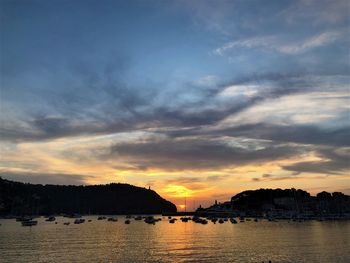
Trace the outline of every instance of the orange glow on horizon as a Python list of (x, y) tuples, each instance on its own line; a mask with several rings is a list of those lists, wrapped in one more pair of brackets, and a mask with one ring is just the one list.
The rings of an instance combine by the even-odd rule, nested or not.
[(187, 209), (186, 208), (186, 205), (182, 204), (178, 204), (180, 205), (176, 205), (183, 210)]

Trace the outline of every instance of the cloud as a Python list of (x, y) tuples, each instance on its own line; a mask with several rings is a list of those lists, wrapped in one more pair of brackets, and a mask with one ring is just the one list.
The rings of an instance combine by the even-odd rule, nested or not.
[(272, 145), (264, 148), (251, 150), (238, 147), (230, 146), (228, 142), (222, 141), (216, 139), (212, 140), (208, 140), (196, 138), (187, 138), (189, 139), (168, 140), (170, 139), (153, 140), (137, 143), (129, 143), (117, 144), (111, 147), (111, 155), (107, 158), (122, 160), (128, 160), (128, 162), (133, 163), (151, 168), (170, 170), (183, 170), (187, 169), (191, 170), (216, 169), (226, 167), (230, 167), (248, 164), (261, 163), (268, 161), (283, 159), (300, 154), (300, 150), (296, 148), (288, 146)]
[(348, 12), (349, 4), (347, 0), (337, 0), (336, 2), (327, 0), (301, 0), (297, 1), (294, 1), (293, 4), (278, 14), (289, 24), (292, 25), (298, 25), (306, 23), (313, 27), (328, 25), (337, 25), (347, 23), (349, 20)]
[[(311, 92), (327, 90), (329, 86), (324, 86), (326, 80), (336, 83), (333, 88), (337, 90), (341, 83), (348, 80), (343, 76), (318, 76), (301, 73), (267, 73), (244, 75), (236, 77), (232, 81), (210, 84), (210, 88), (205, 83), (186, 83), (178, 88), (184, 93), (196, 97), (196, 102), (189, 103), (181, 102), (181, 96), (174, 94), (171, 98), (163, 98), (164, 94), (159, 87), (145, 92), (135, 88), (125, 87), (115, 88), (113, 81), (114, 77), (100, 73), (96, 76), (92, 73), (87, 73), (91, 77), (85, 76), (87, 80), (83, 82), (86, 86), (98, 89), (99, 82), (103, 87), (108, 86), (115, 94), (106, 99), (100, 93), (97, 97), (102, 100), (100, 109), (94, 109), (94, 103), (91, 110), (83, 107), (77, 110), (64, 103), (58, 107), (64, 111), (63, 113), (50, 114), (44, 112), (40, 114), (31, 114), (20, 117), (1, 113), (0, 141), (37, 141), (84, 135), (91, 135), (114, 134), (127, 131), (140, 131), (149, 129), (158, 130), (173, 128), (175, 134), (190, 129), (196, 130), (202, 126), (215, 126), (222, 121), (233, 116), (242, 116), (243, 121), (252, 120), (256, 122), (269, 120), (254, 120), (258, 117), (265, 117), (254, 111), (258, 105), (267, 105), (273, 99), (285, 108), (283, 99), (291, 95), (300, 95), (296, 101), (305, 101), (306, 106), (302, 108), (298, 106), (296, 110), (306, 109), (311, 102), (304, 99), (308, 94), (314, 96)], [(271, 112), (263, 110), (268, 113), (267, 118), (276, 115), (275, 120), (284, 116), (285, 111)], [(320, 102), (315, 100), (310, 109), (315, 110), (314, 104)], [(295, 100), (290, 99), (289, 105), (295, 105)], [(167, 100), (179, 102), (168, 105)], [(337, 95), (337, 91), (333, 91), (333, 96)], [(315, 119), (317, 114), (310, 117)], [(84, 68), (83, 72), (90, 72)], [(325, 108), (329, 112), (333, 109)], [(73, 107), (79, 107), (79, 103)], [(158, 104), (153, 102), (159, 100)], [(114, 69), (106, 72), (118, 70)], [(270, 107), (272, 109), (276, 103)], [(241, 118), (238, 123), (242, 122)]]
[(12, 172), (0, 171), (0, 177), (6, 179), (28, 183), (39, 184), (47, 184), (70, 185), (81, 185), (86, 184), (86, 180), (94, 177), (89, 175), (69, 174), (46, 173), (40, 173), (30, 172), (26, 173), (18, 172)]
[(223, 56), (228, 52), (238, 48), (255, 49), (259, 49), (275, 51), (287, 54), (300, 54), (307, 51), (315, 48), (324, 46), (332, 43), (346, 36), (346, 31), (327, 31), (302, 40), (294, 41), (288, 40), (287, 37), (282, 35), (278, 36), (265, 36), (255, 37), (237, 40), (227, 43), (220, 47), (215, 49), (213, 53), (218, 55)]
[(168, 178), (165, 182), (170, 184), (187, 185), (187, 184), (200, 183), (217, 182), (226, 179), (227, 175), (211, 175), (213, 176), (208, 176), (190, 177), (189, 176), (183, 177), (185, 176), (169, 179)]
[(349, 155), (350, 157), (350, 148), (332, 148), (326, 147), (328, 148), (318, 148), (317, 153), (321, 160), (317, 161), (303, 162), (303, 161), (290, 165), (283, 166), (283, 169), (291, 171), (299, 172), (300, 173), (304, 172), (308, 173), (331, 174), (345, 174), (350, 175)]
[(308, 38), (301, 42), (292, 44), (288, 44), (274, 47), (277, 48), (275, 49), (283, 53), (290, 54), (297, 54), (305, 52), (311, 49), (327, 45), (334, 42), (343, 37), (346, 33), (347, 32), (333, 31), (327, 31), (329, 32), (324, 32), (318, 35)]
[(277, 181), (292, 180), (308, 179), (309, 178), (321, 180), (319, 179), (325, 179), (328, 177), (326, 176), (317, 176), (319, 177), (311, 176), (300, 176), (293, 174), (289, 175), (285, 175), (279, 176), (281, 175), (272, 176), (267, 178), (263, 176), (260, 178), (252, 178), (252, 181), (255, 182)]
[(266, 36), (264, 37), (257, 37), (239, 40), (229, 42), (218, 48), (213, 51), (214, 53), (215, 54), (223, 56), (226, 52), (232, 49), (237, 48), (245, 48), (270, 47), (275, 41), (275, 37), (271, 36)]
[(238, 137), (237, 136), (255, 139), (266, 140), (272, 141), (276, 143), (295, 143), (302, 144), (325, 145), (331, 145), (340, 147), (345, 146), (350, 146), (350, 141), (349, 137), (350, 131), (350, 127), (322, 128), (316, 126), (304, 125), (276, 125), (264, 123), (259, 123), (255, 124), (250, 124), (224, 129), (221, 132), (217, 130), (217, 134), (228, 136)]

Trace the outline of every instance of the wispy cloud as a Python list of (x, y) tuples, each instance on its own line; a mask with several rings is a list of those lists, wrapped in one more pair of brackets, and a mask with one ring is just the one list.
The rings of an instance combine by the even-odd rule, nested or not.
[(332, 43), (340, 39), (345, 36), (345, 31), (327, 31), (302, 40), (293, 41), (282, 35), (278, 36), (266, 36), (256, 37), (232, 41), (227, 43), (220, 47), (215, 49), (212, 53), (222, 56), (231, 51), (237, 48), (258, 49), (268, 50), (275, 51), (287, 54), (299, 54), (315, 48), (324, 46)]
[(278, 45), (275, 46), (276, 50), (277, 50), (283, 53), (290, 54), (297, 54), (305, 52), (312, 49), (330, 44), (338, 40), (343, 37), (344, 37), (345, 32), (335, 31), (327, 31), (329, 32), (324, 32), (318, 35), (308, 38), (303, 41), (291, 44), (287, 44), (278, 46)]

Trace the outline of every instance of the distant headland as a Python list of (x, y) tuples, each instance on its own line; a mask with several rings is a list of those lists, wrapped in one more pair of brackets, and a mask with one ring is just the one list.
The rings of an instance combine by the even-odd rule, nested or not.
[(152, 190), (127, 184), (115, 183), (104, 185), (74, 186), (50, 185), (31, 184), (27, 183), (15, 182), (0, 178), (0, 216), (13, 215), (29, 215), (70, 214), (78, 213), (81, 214), (158, 214), (166, 212), (176, 212), (177, 210), (174, 204), (164, 199), (154, 191)]
[(236, 216), (261, 217), (287, 219), (296, 219), (300, 218), (305, 219), (350, 219), (350, 196), (344, 194), (340, 192), (329, 193), (324, 191), (319, 193), (315, 196), (311, 196), (307, 191), (291, 188), (293, 189), (264, 189), (244, 191), (232, 197), (230, 201), (219, 203), (215, 201), (215, 204), (207, 208), (198, 208), (196, 213), (200, 215), (214, 215), (219, 216), (221, 215)]

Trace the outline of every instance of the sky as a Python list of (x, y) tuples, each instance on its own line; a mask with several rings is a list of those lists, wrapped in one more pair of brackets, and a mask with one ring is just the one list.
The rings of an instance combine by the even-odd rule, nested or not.
[(183, 210), (186, 197), (187, 209), (210, 205), (216, 200), (221, 202), (229, 200), (231, 196), (244, 190), (264, 188), (301, 188), (313, 194), (322, 191), (341, 191), (350, 195), (350, 49), (350, 4), (347, 0), (209, 1), (169, 1), (50, 0), (1, 0), (0, 8), (0, 177), (19, 181), (46, 184), (102, 184), (118, 182), (150, 187)]

